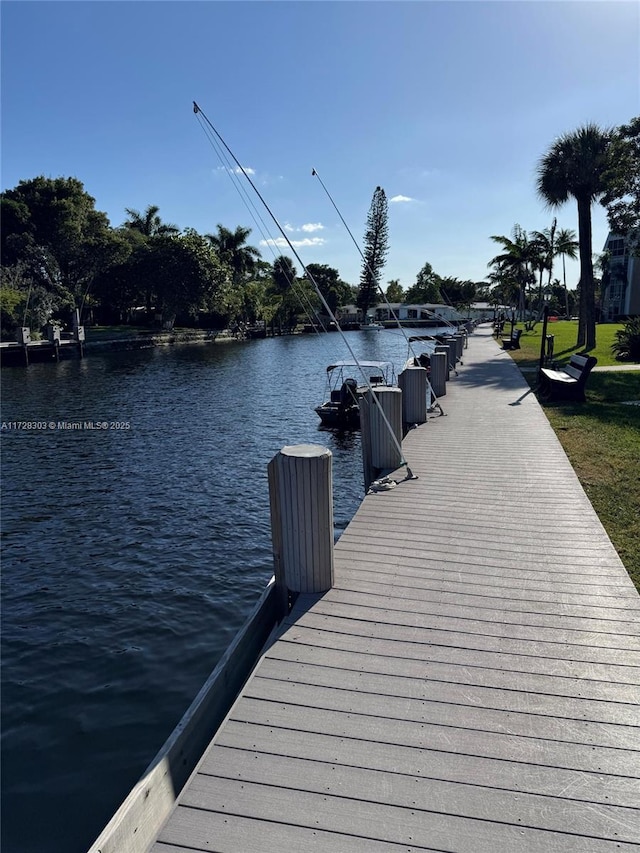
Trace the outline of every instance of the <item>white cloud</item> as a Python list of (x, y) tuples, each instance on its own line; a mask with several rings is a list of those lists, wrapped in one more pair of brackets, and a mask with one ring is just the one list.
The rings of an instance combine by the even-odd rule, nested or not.
[(244, 171), (248, 175), (256, 175), (256, 170), (251, 167), (246, 166), (241, 168), (237, 166), (233, 168), (228, 168), (224, 166), (218, 166), (215, 171), (218, 172), (226, 172), (230, 174), (242, 175)]
[(402, 203), (411, 202), (415, 200), (413, 198), (402, 195), (397, 195), (389, 199), (390, 203)]
[(325, 229), (323, 225), (319, 223), (309, 223), (301, 226), (301, 231), (309, 233), (316, 231)]
[[(291, 244), (294, 248), (311, 247), (322, 246), (326, 242), (324, 238), (315, 237), (313, 238), (305, 238), (301, 240), (290, 240)], [(261, 240), (259, 244), (261, 246), (270, 246), (281, 249), (288, 248), (289, 244), (284, 237), (277, 237), (279, 238), (265, 240)]]
[(302, 247), (310, 247), (321, 246), (325, 244), (326, 240), (323, 238), (317, 237), (312, 238), (305, 238), (301, 240), (291, 241), (295, 248)]
[(294, 232), (295, 230), (295, 228), (289, 223), (285, 223), (284, 226), (284, 230), (290, 232)]

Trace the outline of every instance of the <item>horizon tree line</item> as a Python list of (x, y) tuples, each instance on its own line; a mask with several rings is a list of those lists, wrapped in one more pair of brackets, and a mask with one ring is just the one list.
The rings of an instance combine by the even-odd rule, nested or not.
[[(258, 249), (246, 243), (252, 230), (239, 225), (233, 231), (218, 223), (216, 234), (203, 234), (162, 221), (157, 205), (149, 205), (144, 212), (125, 207), (126, 220), (114, 229), (76, 177), (49, 179), (42, 176), (23, 181), (1, 194), (2, 230), (0, 237), (2, 330), (7, 334), (19, 325), (44, 326), (48, 320), (79, 308), (84, 321), (129, 322), (139, 308), (156, 322), (208, 323), (211, 327), (262, 322), (284, 330), (295, 325), (301, 313), (318, 314), (321, 306), (311, 276), (332, 309), (354, 301), (364, 316), (378, 300), (376, 292), (389, 248), (387, 199), (383, 189), (376, 186), (366, 222), (362, 271), (359, 286), (350, 286), (328, 265), (311, 263), (299, 277), (291, 259), (280, 255), (271, 264), (263, 260)], [(615, 129), (603, 129), (591, 123), (558, 137), (537, 165), (536, 190), (551, 210), (574, 198), (578, 209), (578, 239), (572, 229), (558, 228), (556, 218), (548, 228), (527, 233), (516, 224), (510, 236), (492, 235), (503, 251), (488, 262), (487, 282), (471, 282), (438, 275), (427, 261), (416, 275), (416, 282), (405, 291), (397, 279), (389, 281), (385, 295), (391, 302), (444, 302), (462, 307), (477, 298), (512, 300), (521, 308), (537, 281), (539, 311), (545, 294), (561, 283), (553, 277), (555, 258), (562, 258), (564, 311), (570, 315), (565, 259), (580, 257), (578, 346), (595, 347), (596, 292), (592, 251), (591, 205), (598, 202), (606, 207), (611, 230), (625, 237), (629, 251), (637, 253), (640, 246), (640, 116)], [(598, 259), (606, 283), (607, 259)]]

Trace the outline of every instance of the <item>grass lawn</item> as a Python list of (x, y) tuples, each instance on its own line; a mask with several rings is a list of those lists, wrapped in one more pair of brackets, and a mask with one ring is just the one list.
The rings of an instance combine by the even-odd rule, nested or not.
[(118, 340), (124, 340), (140, 336), (153, 337), (151, 336), (172, 335), (179, 334), (185, 336), (193, 335), (195, 337), (201, 335), (205, 330), (193, 328), (174, 327), (172, 330), (166, 330), (144, 326), (122, 325), (113, 325), (109, 326), (95, 326), (85, 327), (86, 337), (87, 342), (96, 342)]
[[(576, 321), (559, 321), (547, 323), (547, 335), (554, 335), (554, 360), (566, 364), (574, 353), (583, 353), (585, 348), (576, 346), (577, 332), (578, 325)], [(601, 324), (596, 327), (596, 348), (588, 353), (598, 358), (598, 366), (606, 366), (619, 365), (624, 362), (617, 361), (610, 345), (616, 340), (615, 332), (624, 328), (624, 324)], [(521, 349), (512, 351), (511, 355), (520, 366), (535, 366), (539, 363), (542, 331), (542, 321), (531, 331), (523, 331), (520, 340)], [(510, 323), (505, 323), (504, 333), (508, 335), (511, 328)], [(523, 324), (516, 324), (515, 328), (523, 328)]]
[[(587, 382), (585, 403), (543, 403), (546, 414), (577, 474), (590, 500), (636, 587), (640, 592), (640, 405), (624, 405), (628, 401), (640, 401), (640, 363), (637, 370), (604, 372), (591, 372)], [(561, 362), (567, 361), (572, 353), (582, 351), (575, 347), (576, 322), (548, 323), (547, 333), (554, 334), (554, 358)], [(533, 331), (523, 333), (521, 340), (522, 349), (510, 353), (520, 367), (532, 367), (538, 365), (542, 324)], [(619, 365), (608, 348), (614, 339), (615, 330), (621, 326), (611, 324), (597, 327), (597, 348), (591, 353), (598, 358), (598, 365)], [(524, 376), (533, 388), (536, 383), (536, 372), (524, 372)]]

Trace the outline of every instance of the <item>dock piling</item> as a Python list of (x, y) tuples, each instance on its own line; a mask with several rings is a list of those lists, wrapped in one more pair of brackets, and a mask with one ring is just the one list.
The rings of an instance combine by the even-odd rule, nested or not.
[(281, 615), (287, 613), (289, 593), (317, 593), (326, 591), (333, 586), (333, 524), (332, 453), (327, 447), (311, 444), (284, 446), (268, 465), (274, 571), (278, 593)]
[(421, 424), (427, 422), (427, 370), (422, 367), (409, 367), (401, 372), (398, 377), (398, 383), (402, 393), (402, 421), (404, 427), (411, 424)]
[(430, 362), (431, 373), (430, 378), (431, 385), (436, 398), (443, 397), (446, 393), (446, 380), (448, 371), (447, 366), (447, 354), (443, 351), (436, 351), (431, 355)]
[[(400, 388), (390, 387), (380, 387), (372, 391), (366, 391), (360, 403), (360, 417), (365, 491), (383, 471), (393, 471), (402, 464), (401, 452), (397, 448), (401, 446), (402, 436), (402, 392)], [(376, 395), (380, 405), (370, 398), (372, 394)], [(392, 436), (384, 419), (385, 417), (392, 429)]]
[(17, 334), (17, 341), (22, 347), (24, 356), (25, 366), (29, 365), (28, 347), (31, 341), (30, 327), (18, 327)]
[(434, 354), (443, 354), (445, 357), (444, 361), (445, 363), (445, 370), (444, 375), (445, 381), (449, 381), (450, 377), (450, 371), (451, 367), (450, 358), (450, 352), (448, 344), (438, 344), (435, 348)]

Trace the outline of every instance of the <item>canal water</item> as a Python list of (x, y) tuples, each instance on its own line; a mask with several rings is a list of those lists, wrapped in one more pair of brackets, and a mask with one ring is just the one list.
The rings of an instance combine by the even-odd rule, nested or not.
[(308, 335), (233, 343), (89, 354), (86, 359), (2, 369), (2, 853), (82, 853), (89, 847), (173, 729), (234, 636), (272, 574), (267, 464), (285, 444), (320, 443), (333, 451), (335, 536), (347, 526), (364, 495), (359, 433), (338, 435), (321, 429), (313, 407), (324, 400), (326, 365), (349, 357), (391, 361), (398, 372), (409, 352), (401, 330), (346, 332), (346, 343), (338, 334)]

